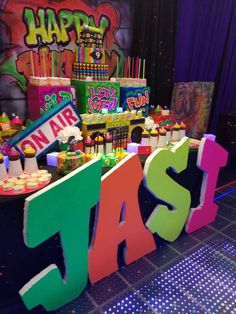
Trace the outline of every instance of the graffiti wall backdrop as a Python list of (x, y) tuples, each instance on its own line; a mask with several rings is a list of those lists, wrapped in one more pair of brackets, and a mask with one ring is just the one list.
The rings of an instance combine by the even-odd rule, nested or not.
[[(2, 0), (0, 6), (0, 31), (1, 35), (0, 40), (0, 112), (15, 113), (23, 117), (27, 117), (26, 94), (28, 79), (31, 74), (30, 55), (30, 51), (33, 51), (35, 66), (35, 75), (41, 75), (43, 66), (41, 63), (43, 50), (46, 56), (47, 66), (46, 70), (50, 73), (51, 58), (53, 50), (55, 55), (60, 53), (60, 56), (63, 61), (63, 68), (64, 76), (70, 77), (74, 60), (74, 53), (78, 43), (81, 27), (85, 24), (104, 28), (104, 43), (106, 50), (106, 62), (109, 66), (109, 74), (112, 75), (116, 70), (117, 56), (119, 61), (119, 65), (123, 64), (125, 54), (129, 50), (129, 46), (131, 38), (131, 4), (132, 0), (120, 0), (115, 1), (107, 0), (87, 0), (42, 0), (38, 1), (20, 0), (12, 0), (6, 1)], [(121, 66), (118, 71), (122, 71)]]

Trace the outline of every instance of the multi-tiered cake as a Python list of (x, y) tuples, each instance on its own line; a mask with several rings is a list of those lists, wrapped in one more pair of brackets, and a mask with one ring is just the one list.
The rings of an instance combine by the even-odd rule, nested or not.
[(105, 50), (103, 47), (103, 33), (102, 29), (89, 26), (85, 25), (81, 33), (80, 37), (79, 46), (76, 50), (76, 60), (73, 66), (73, 78), (78, 79), (85, 79), (86, 77), (90, 77), (94, 80), (103, 81), (108, 80), (108, 65), (105, 64)]

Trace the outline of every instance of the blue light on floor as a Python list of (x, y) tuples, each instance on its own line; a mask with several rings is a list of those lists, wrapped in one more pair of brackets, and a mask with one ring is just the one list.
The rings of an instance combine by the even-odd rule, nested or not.
[(232, 241), (222, 238), (215, 238), (208, 243), (200, 245), (194, 250), (189, 253), (181, 260), (176, 262), (164, 269), (162, 273), (156, 272), (140, 282), (134, 285), (132, 289), (116, 298), (104, 307), (102, 313), (133, 313), (165, 313), (169, 314), (176, 313), (217, 313), (221, 314), (226, 313), (235, 313), (236, 305), (235, 290), (236, 292), (236, 266), (234, 261), (236, 246)]
[(236, 192), (236, 188), (234, 188), (216, 197), (215, 198), (214, 200), (216, 201), (220, 199), (225, 197), (225, 196), (230, 194), (234, 192)]

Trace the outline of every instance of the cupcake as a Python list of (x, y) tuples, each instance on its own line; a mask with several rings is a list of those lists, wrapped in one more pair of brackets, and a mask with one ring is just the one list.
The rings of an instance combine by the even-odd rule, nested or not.
[(17, 130), (21, 130), (23, 125), (23, 120), (18, 117), (20, 116), (15, 116), (11, 121), (11, 125), (12, 129)]
[(19, 193), (24, 191), (24, 185), (17, 184), (19, 185), (15, 185), (13, 188), (13, 190), (15, 193)]
[(36, 172), (40, 175), (40, 176), (48, 173), (48, 170), (44, 169), (41, 169)]
[(9, 160), (10, 161), (15, 161), (20, 159), (20, 153), (13, 148), (12, 148), (8, 154)]
[(18, 177), (20, 180), (25, 180), (30, 177), (28, 176), (30, 175), (25, 174), (23, 174)]
[(33, 147), (28, 147), (26, 148), (25, 148), (23, 152), (24, 152), (25, 158), (31, 158), (35, 157), (36, 152), (35, 149), (31, 148)]
[(38, 183), (36, 180), (34, 181), (28, 181), (26, 184), (27, 189), (33, 189), (37, 188), (39, 184)]
[(14, 186), (18, 180), (15, 178), (10, 178), (6, 181), (9, 183), (12, 183)]
[(2, 187), (3, 191), (11, 191), (12, 190), (14, 185), (12, 184), (14, 183), (5, 183), (5, 185), (4, 183)]
[(25, 185), (26, 181), (27, 180), (16, 180), (15, 183), (15, 185)]

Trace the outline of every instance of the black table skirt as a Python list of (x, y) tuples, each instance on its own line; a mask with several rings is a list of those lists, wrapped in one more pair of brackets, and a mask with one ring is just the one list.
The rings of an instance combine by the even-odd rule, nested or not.
[[(60, 269), (62, 274), (64, 274), (64, 265), (62, 252), (58, 234), (52, 237), (34, 249), (27, 248), (23, 240), (23, 216), (24, 200), (29, 195), (13, 196), (6, 197), (0, 196), (0, 310), (8, 304), (19, 301), (18, 291), (34, 276), (44, 269), (50, 264), (55, 263)], [(192, 201), (191, 207), (198, 206), (201, 185), (203, 173), (196, 167), (197, 151), (190, 151), (188, 165), (187, 169), (178, 175), (169, 169), (168, 174), (180, 184), (191, 191)], [(144, 223), (145, 222), (157, 204), (163, 203), (155, 199), (141, 182), (138, 192), (140, 207)], [(53, 174), (53, 182), (61, 177), (56, 173), (55, 168), (49, 167), (42, 167), (47, 169)], [(95, 207), (91, 209), (90, 228), (90, 238), (93, 225), (95, 213)], [(139, 157), (143, 165), (146, 157)], [(103, 173), (107, 171), (109, 169), (104, 169)]]

